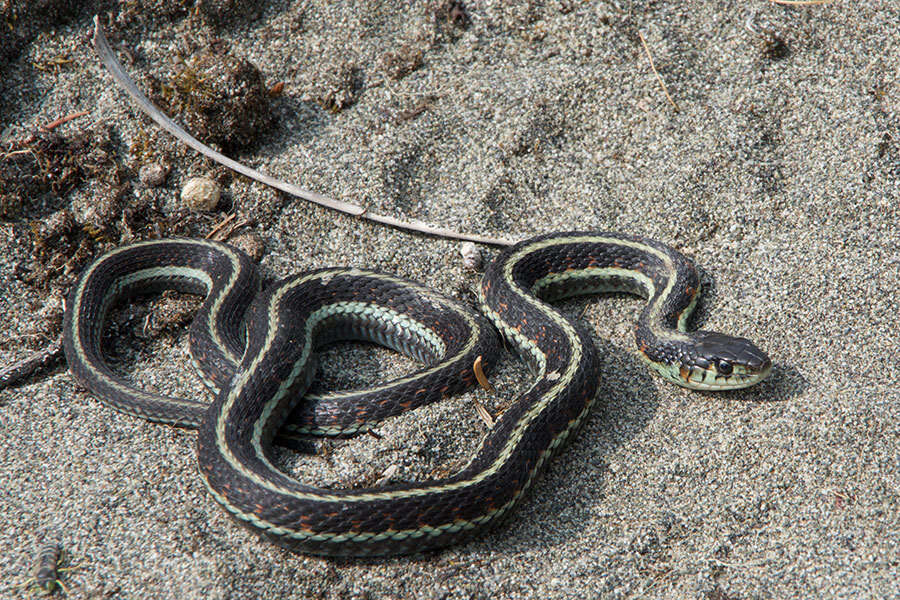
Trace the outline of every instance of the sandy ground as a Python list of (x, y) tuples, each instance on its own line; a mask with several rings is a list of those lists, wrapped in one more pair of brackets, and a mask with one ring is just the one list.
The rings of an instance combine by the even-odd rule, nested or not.
[[(284, 552), (235, 525), (209, 496), (195, 470), (194, 433), (117, 415), (77, 386), (63, 368), (0, 395), (0, 598), (28, 596), (12, 586), (27, 579), (37, 543), (54, 535), (62, 541), (70, 598), (706, 598), (900, 598), (900, 378), (897, 283), (900, 278), (900, 8), (890, 1), (787, 7), (763, 2), (467, 2), (468, 27), (436, 23), (435, 11), (415, 1), (396, 8), (283, 0), (269, 3), (264, 12), (216, 27), (182, 14), (161, 14), (111, 2), (113, 46), (136, 77), (165, 76), (189, 39), (215, 36), (259, 68), (268, 86), (284, 81), (284, 91), (270, 103), (275, 125), (242, 159), (279, 177), (388, 214), (514, 239), (552, 230), (595, 229), (635, 232), (664, 241), (691, 255), (702, 268), (707, 291), (698, 319), (701, 326), (753, 338), (772, 355), (776, 367), (770, 379), (749, 391), (715, 395), (676, 389), (648, 373), (636, 358), (630, 331), (641, 301), (620, 297), (565, 305), (591, 325), (605, 358), (605, 394), (581, 433), (552, 466), (506, 525), (471, 543), (433, 555), (362, 562), (329, 560)], [(214, 168), (160, 133), (117, 90), (87, 45), (91, 14), (79, 12), (67, 23), (44, 29), (3, 70), (2, 139), (15, 139), (61, 116), (82, 110), (89, 113), (58, 128), (64, 137), (103, 123), (113, 128), (115, 148), (132, 170), (123, 175), (124, 203), (150, 198), (163, 213), (176, 207), (183, 182)], [(456, 242), (420, 237), (339, 215), (237, 178), (225, 187), (227, 208), (204, 218), (208, 230), (228, 212), (255, 219), (266, 250), (261, 265), (270, 278), (325, 265), (349, 264), (391, 270), (469, 301), (479, 275), (463, 271)], [(498, 394), (473, 393), (386, 423), (373, 437), (336, 446), (328, 457), (284, 458), (285, 469), (322, 483), (343, 483), (378, 478), (390, 467), (396, 480), (413, 480), (460, 465), (485, 432), (471, 404), (476, 397), (497, 413), (521, 390), (528, 371), (507, 356), (495, 377)], [(29, 224), (49, 215), (40, 201), (0, 224), (0, 364), (12, 363), (41, 345), (54, 299), (18, 275), (37, 253)], [(131, 342), (128, 373), (158, 388), (196, 396), (202, 387), (188, 368), (186, 336), (177, 332)], [(351, 383), (409, 369), (409, 363), (386, 352), (343, 347), (325, 358), (326, 369), (352, 369)], [(315, 101), (325, 73), (346, 62), (358, 80), (352, 103), (333, 113)], [(133, 148), (146, 141), (172, 168), (164, 186), (150, 191), (138, 184)], [(422, 48), (421, 65), (398, 80), (386, 74), (383, 57), (408, 42)], [(59, 201), (64, 205), (91, 204), (94, 187), (82, 184)], [(667, 100), (641, 46), (642, 34), (678, 111)]]

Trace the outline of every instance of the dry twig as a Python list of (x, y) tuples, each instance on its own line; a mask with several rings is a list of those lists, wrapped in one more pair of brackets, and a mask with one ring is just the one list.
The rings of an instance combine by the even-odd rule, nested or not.
[(477, 413), (481, 419), (489, 429), (492, 429), (496, 421), (482, 403), (477, 400), (474, 400), (475, 407)]
[(48, 132), (63, 124), (67, 122), (88, 114), (88, 111), (81, 111), (62, 117), (61, 117), (40, 127), (43, 131)]
[(651, 69), (655, 75), (669, 103), (672, 105), (676, 112), (680, 109), (671, 96), (663, 80), (655, 67), (654, 62), (644, 37), (642, 33), (638, 30), (638, 34), (646, 54), (648, 58)]
[(205, 237), (205, 239), (215, 239), (216, 234), (220, 231), (232, 221), (236, 218), (236, 213), (231, 213), (224, 219), (217, 224), (213, 228)]
[(820, 5), (831, 4), (836, 0), (769, 0), (771, 4), (774, 4), (790, 6), (797, 6)]

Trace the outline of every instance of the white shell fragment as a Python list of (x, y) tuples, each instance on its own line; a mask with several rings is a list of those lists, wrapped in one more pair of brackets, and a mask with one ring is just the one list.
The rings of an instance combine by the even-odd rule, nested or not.
[(480, 249), (473, 242), (463, 242), (460, 246), (460, 253), (462, 257), (463, 265), (465, 269), (473, 271), (478, 270), (481, 268), (483, 261)]

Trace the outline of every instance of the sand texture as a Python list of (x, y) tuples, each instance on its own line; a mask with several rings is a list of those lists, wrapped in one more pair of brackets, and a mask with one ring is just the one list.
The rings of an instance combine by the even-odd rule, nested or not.
[[(118, 414), (77, 385), (62, 366), (0, 394), (0, 598), (31, 597), (22, 589), (40, 541), (56, 537), (64, 549), (62, 578), (72, 599), (695, 598), (705, 600), (789, 598), (900, 598), (900, 29), (900, 4), (884, 0), (784, 7), (766, 2), (498, 1), (378, 3), (274, 0), (260, 10), (241, 0), (40, 2), (31, 11), (0, 2), (0, 142), (0, 366), (22, 359), (59, 333), (62, 295), (91, 256), (131, 240), (173, 234), (202, 236), (232, 213), (246, 244), (262, 250), (261, 269), (269, 279), (320, 266), (349, 265), (398, 272), (472, 304), (480, 275), (464, 269), (457, 242), (414, 235), (323, 209), (236, 176), (178, 144), (135, 108), (99, 63), (89, 44), (92, 14), (99, 11), (115, 53), (143, 88), (199, 137), (262, 171), (382, 214), (510, 239), (558, 230), (615, 230), (653, 237), (683, 251), (700, 265), (705, 292), (695, 325), (751, 338), (770, 353), (775, 366), (771, 378), (751, 390), (715, 395), (678, 389), (649, 373), (636, 355), (631, 332), (643, 302), (624, 296), (564, 303), (562, 308), (591, 327), (604, 362), (603, 395), (579, 435), (553, 463), (506, 524), (470, 543), (423, 557), (341, 562), (289, 553), (237, 526), (209, 496), (196, 470), (195, 433)], [(384, 423), (374, 436), (326, 445), (324, 456), (281, 456), (284, 467), (303, 479), (329, 485), (418, 480), (454, 471), (472, 453), (487, 430), (472, 406), (476, 398), (496, 416), (530, 380), (525, 365), (507, 353), (492, 379), (498, 392), (475, 391)], [(208, 396), (190, 365), (182, 300), (169, 298), (116, 311), (110, 351), (118, 367), (146, 386), (192, 397)], [(332, 386), (351, 386), (405, 372), (413, 363), (388, 351), (343, 345), (326, 353), (322, 368)], [(185, 182), (202, 175), (222, 185), (222, 202), (210, 213), (186, 209), (179, 195)], [(227, 106), (219, 88), (243, 93), (242, 80), (256, 87), (205, 122), (191, 114)], [(42, 134), (40, 126), (81, 111), (87, 112)]]

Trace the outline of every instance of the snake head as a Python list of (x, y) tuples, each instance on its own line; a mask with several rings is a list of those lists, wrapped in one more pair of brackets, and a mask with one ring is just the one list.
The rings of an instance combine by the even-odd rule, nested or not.
[(730, 336), (714, 332), (698, 331), (689, 334), (693, 340), (693, 351), (682, 359), (676, 383), (685, 387), (703, 390), (723, 390), (738, 389), (751, 386), (766, 378), (771, 370), (771, 359), (752, 342), (746, 338)]

